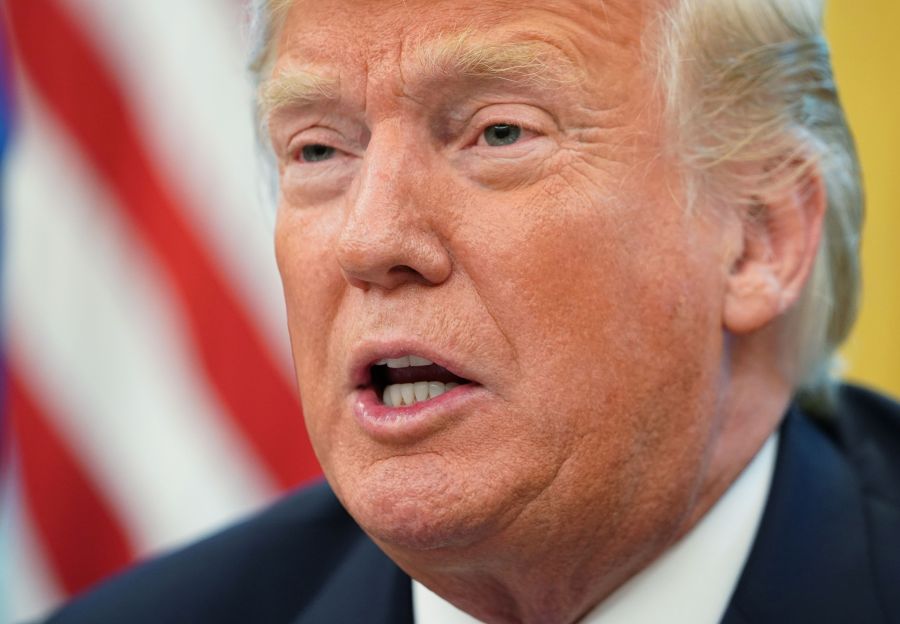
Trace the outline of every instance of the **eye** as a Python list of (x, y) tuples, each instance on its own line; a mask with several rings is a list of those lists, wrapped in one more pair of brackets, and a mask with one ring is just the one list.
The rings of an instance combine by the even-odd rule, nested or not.
[(331, 159), (336, 154), (336, 148), (322, 144), (309, 144), (302, 147), (299, 153), (299, 159), (304, 162), (319, 162)]
[(487, 145), (496, 147), (510, 145), (518, 142), (522, 134), (522, 127), (511, 124), (496, 124), (487, 127), (483, 133), (483, 139)]

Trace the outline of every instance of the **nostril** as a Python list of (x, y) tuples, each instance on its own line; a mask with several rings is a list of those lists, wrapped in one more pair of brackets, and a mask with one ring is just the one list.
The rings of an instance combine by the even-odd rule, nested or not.
[(418, 282), (423, 283), (428, 281), (427, 278), (415, 269), (407, 265), (398, 265), (389, 269), (388, 276), (401, 283), (408, 282)]

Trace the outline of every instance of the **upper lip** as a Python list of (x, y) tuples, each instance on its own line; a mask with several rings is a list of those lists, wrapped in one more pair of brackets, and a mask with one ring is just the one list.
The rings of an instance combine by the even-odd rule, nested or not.
[(385, 341), (370, 340), (361, 343), (352, 351), (350, 362), (350, 380), (353, 388), (360, 388), (371, 383), (370, 368), (382, 359), (397, 358), (408, 355), (415, 355), (423, 357), (444, 368), (453, 374), (464, 379), (477, 383), (467, 365), (452, 355), (440, 349), (417, 340)]

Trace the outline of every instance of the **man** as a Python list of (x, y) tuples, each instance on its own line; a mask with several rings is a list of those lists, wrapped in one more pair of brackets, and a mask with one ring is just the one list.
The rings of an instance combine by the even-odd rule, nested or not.
[(832, 82), (826, 46), (820, 37), (821, 5), (813, 0), (479, 0), (273, 0), (260, 6), (260, 108), (280, 175), (276, 251), (284, 285), (297, 377), (310, 435), (328, 482), (221, 536), (138, 569), (64, 609), (53, 622), (83, 622), (541, 622), (899, 622), (900, 420), (896, 405), (863, 391), (835, 387), (828, 377), (830, 358), (853, 324), (857, 286), (857, 239), (862, 211), (856, 159)]

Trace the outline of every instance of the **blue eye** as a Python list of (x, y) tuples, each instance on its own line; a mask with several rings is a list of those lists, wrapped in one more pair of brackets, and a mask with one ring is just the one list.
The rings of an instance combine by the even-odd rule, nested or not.
[(301, 160), (305, 162), (319, 162), (328, 160), (333, 157), (336, 151), (335, 148), (326, 145), (318, 144), (310, 144), (302, 147), (300, 153)]
[(497, 124), (489, 126), (485, 129), (483, 134), (485, 142), (491, 146), (504, 146), (514, 144), (520, 139), (522, 132), (522, 128), (518, 126), (510, 124)]

